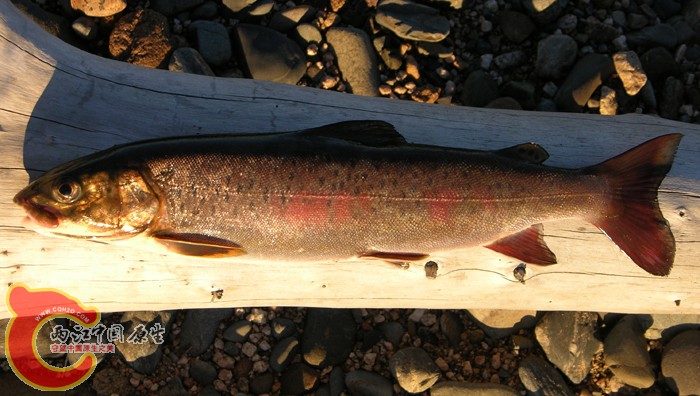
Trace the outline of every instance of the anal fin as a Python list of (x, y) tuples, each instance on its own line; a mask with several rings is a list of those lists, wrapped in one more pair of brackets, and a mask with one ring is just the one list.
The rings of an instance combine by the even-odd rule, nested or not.
[(527, 263), (543, 265), (555, 264), (557, 262), (554, 254), (545, 243), (542, 232), (543, 228), (542, 224), (535, 224), (515, 234), (509, 235), (487, 245), (485, 247), (508, 256), (521, 260)]
[(165, 247), (171, 252), (183, 255), (212, 258), (240, 256), (246, 254), (245, 250), (239, 245), (233, 242), (220, 238), (200, 234), (184, 233), (159, 232), (151, 235), (156, 241)]

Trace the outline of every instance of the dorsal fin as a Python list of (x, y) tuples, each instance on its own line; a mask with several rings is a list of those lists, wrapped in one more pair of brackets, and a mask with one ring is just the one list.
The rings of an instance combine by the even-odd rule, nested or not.
[(525, 143), (494, 151), (494, 153), (508, 158), (533, 164), (540, 164), (549, 158), (548, 152), (540, 145), (533, 143)]
[(365, 120), (361, 121), (346, 121), (296, 132), (303, 136), (321, 136), (334, 138), (362, 144), (373, 147), (379, 147), (398, 146), (406, 144), (406, 141), (402, 135), (396, 131), (392, 124), (382, 121)]

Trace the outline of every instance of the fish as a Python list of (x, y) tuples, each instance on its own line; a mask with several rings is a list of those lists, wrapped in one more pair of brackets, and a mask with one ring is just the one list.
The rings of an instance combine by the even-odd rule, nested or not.
[(599, 164), (572, 170), (542, 164), (549, 156), (544, 148), (531, 142), (492, 152), (409, 143), (389, 122), (357, 120), (303, 130), (277, 133), (205, 135), (164, 138), (124, 144), (60, 165), (29, 184), (13, 198), (26, 212), (25, 224), (45, 235), (121, 243), (146, 240), (170, 253), (199, 257), (238, 257), (251, 261), (338, 261), (352, 258), (382, 260), (393, 263), (419, 262), (437, 253), (482, 246), (526, 263), (548, 265), (558, 262), (544, 240), (542, 223), (562, 219), (582, 219), (601, 229), (633, 262), (652, 275), (664, 276), (670, 274), (675, 254), (674, 236), (658, 205), (658, 187), (670, 169), (682, 135), (677, 133), (660, 136)]

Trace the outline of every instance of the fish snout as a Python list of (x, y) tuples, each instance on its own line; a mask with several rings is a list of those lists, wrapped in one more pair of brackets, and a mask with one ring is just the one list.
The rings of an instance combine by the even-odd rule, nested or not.
[(27, 189), (21, 191), (13, 197), (13, 202), (23, 208), (26, 212), (30, 221), (43, 227), (50, 228), (56, 228), (59, 224), (59, 211), (49, 206), (38, 204), (32, 200), (32, 196)]

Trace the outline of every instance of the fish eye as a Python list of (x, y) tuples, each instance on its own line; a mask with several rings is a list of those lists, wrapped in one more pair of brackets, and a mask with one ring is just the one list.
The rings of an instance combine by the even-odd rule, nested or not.
[(74, 181), (64, 181), (55, 185), (53, 193), (56, 200), (63, 203), (71, 203), (76, 201), (80, 196), (81, 192), (81, 188), (80, 184)]

